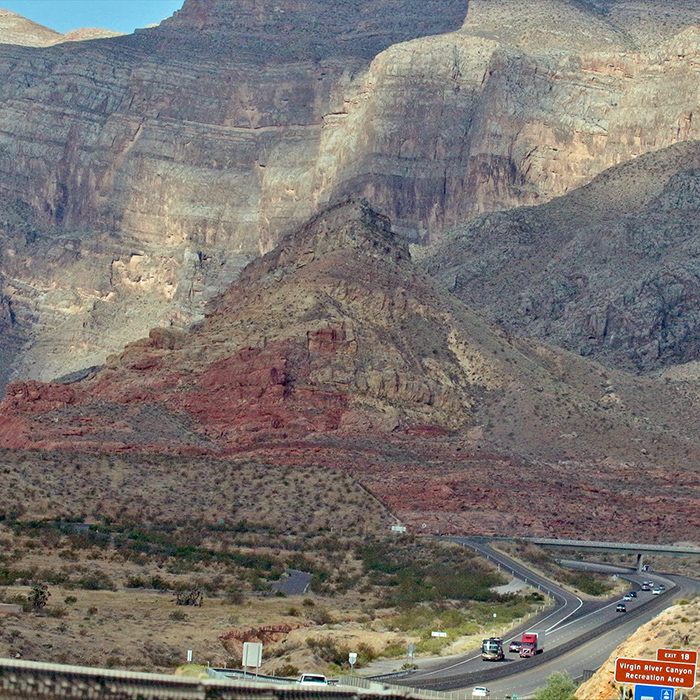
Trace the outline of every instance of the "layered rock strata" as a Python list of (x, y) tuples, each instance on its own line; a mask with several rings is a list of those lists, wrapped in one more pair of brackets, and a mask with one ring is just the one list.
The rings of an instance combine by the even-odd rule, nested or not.
[[(149, 257), (153, 278), (171, 286), (173, 268), (187, 268), (193, 255), (205, 262), (198, 304), (225, 288), (231, 276), (213, 274), (220, 265), (236, 268), (242, 258), (272, 249), (281, 234), (313, 213), (319, 205), (348, 194), (365, 197), (394, 221), (395, 229), (413, 239), (434, 240), (447, 227), (481, 212), (546, 201), (586, 182), (610, 165), (700, 134), (694, 113), (697, 101), (700, 10), (690, 0), (623, 2), (471, 0), (432, 2), (369, 2), (357, 0), (336, 4), (234, 0), (188, 0), (174, 17), (136, 35), (37, 49), (0, 45), (0, 196), (25, 203), (50, 237), (70, 236), (79, 240), (99, 234), (121, 243), (115, 255)], [(122, 327), (103, 339), (79, 331), (95, 322), (89, 302), (76, 310), (44, 301), (46, 291), (14, 267), (6, 293), (24, 318), (32, 317), (30, 340), (59, 358), (68, 338), (74, 360), (59, 367), (22, 353), (16, 375), (46, 379), (101, 360), (118, 346), (110, 336), (136, 338), (143, 328), (131, 329), (114, 306), (113, 323)], [(185, 308), (162, 287), (153, 306), (141, 298), (143, 313), (163, 323), (196, 317), (199, 307)], [(56, 313), (36, 314), (14, 289), (22, 288)], [(117, 301), (129, 292), (117, 275), (105, 296)], [(82, 263), (104, 274), (103, 262), (85, 253)], [(70, 269), (61, 280), (67, 294), (73, 293)], [(31, 268), (33, 250), (24, 250)]]

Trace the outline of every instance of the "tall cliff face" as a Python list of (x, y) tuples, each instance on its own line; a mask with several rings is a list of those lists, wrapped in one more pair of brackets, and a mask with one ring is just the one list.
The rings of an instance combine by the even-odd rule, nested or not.
[[(272, 247), (280, 231), (311, 214), (319, 197), (312, 173), (324, 114), (339, 110), (345, 85), (366, 68), (373, 55), (396, 41), (459, 27), (467, 10), (464, 0), (435, 3), (402, 2), (398, 13), (394, 2), (346, 2), (330, 11), (324, 2), (250, 3), (219, 0), (190, 0), (176, 17), (157, 28), (113, 40), (79, 43), (40, 50), (0, 45), (0, 167), (0, 210), (7, 213), (20, 205), (28, 209), (18, 245), (12, 238), (2, 271), (4, 293), (16, 308), (12, 332), (26, 340), (21, 353), (9, 340), (5, 343), (18, 375), (47, 379), (98, 361), (154, 325), (185, 325), (196, 318), (207, 299), (228, 285), (247, 259)], [(62, 255), (66, 238), (74, 254)]]
[[(433, 239), (447, 226), (486, 211), (545, 201), (587, 181), (608, 166), (677, 141), (700, 136), (698, 121), (693, 115), (700, 79), (694, 67), (700, 52), (700, 11), (689, 2), (595, 3), (572, 0), (477, 0), (467, 1), (349, 0), (331, 5), (317, 1), (188, 0), (174, 17), (136, 35), (39, 49), (0, 45), (0, 208), (25, 203), (44, 246), (26, 245), (20, 254), (34, 263), (3, 269), (7, 292), (31, 342), (65, 358), (67, 346), (75, 351), (66, 371), (91, 363), (119, 346), (108, 338), (142, 334), (121, 321), (119, 310), (137, 302), (158, 324), (183, 324), (197, 317), (202, 303), (227, 285), (242, 261), (272, 248), (281, 234), (336, 197), (359, 194), (392, 218), (397, 230), (412, 238)], [(78, 300), (69, 311), (37, 281), (44, 256), (65, 238), (80, 242), (80, 262), (51, 283)], [(47, 378), (57, 375), (57, 365), (42, 363), (31, 351), (17, 359), (19, 375)], [(79, 330), (98, 323), (92, 304), (96, 298), (118, 329), (107, 337)], [(86, 274), (109, 281), (84, 293), (80, 275)], [(640, 8), (648, 10), (660, 29), (654, 38)]]
[(420, 3), (413, 0), (344, 0), (327, 4), (318, 0), (187, 0), (179, 11), (148, 36), (147, 41), (150, 51), (154, 40), (167, 44), (174, 40), (184, 48), (191, 46), (200, 52), (260, 63), (320, 60), (342, 57), (356, 57), (368, 62), (387, 47), (422, 35), (438, 34), (458, 28), (467, 12), (467, 0), (426, 0)]

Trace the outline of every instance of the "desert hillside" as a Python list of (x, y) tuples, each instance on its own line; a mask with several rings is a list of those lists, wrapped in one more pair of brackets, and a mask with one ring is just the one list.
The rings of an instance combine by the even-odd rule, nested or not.
[(446, 233), (441, 245), (429, 251), (423, 266), (469, 306), (479, 309), (502, 327), (521, 336), (543, 340), (606, 364), (640, 372), (685, 364), (698, 359), (698, 240), (700, 233), (700, 141), (688, 141), (641, 157), (603, 172), (588, 185), (543, 205), (481, 216)]
[(429, 531), (510, 533), (516, 521), (519, 533), (587, 534), (593, 526), (598, 536), (632, 534), (641, 522), (653, 524), (648, 536), (669, 541), (698, 529), (696, 498), (700, 492), (694, 466), (700, 454), (697, 394), (686, 386), (614, 371), (573, 354), (507, 334), (470, 311), (411, 261), (407, 241), (392, 231), (390, 222), (361, 202), (349, 200), (328, 207), (287, 237), (271, 252), (248, 265), (227, 292), (211, 302), (206, 318), (188, 332), (158, 327), (98, 368), (60, 383), (12, 382), (0, 407), (0, 439), (6, 448), (200, 456), (292, 466), (311, 465), (348, 471), (404, 520)]
[(64, 34), (43, 26), (11, 11), (0, 8), (0, 43), (31, 47), (46, 47), (69, 41), (82, 41), (92, 39), (104, 38), (124, 35), (121, 33), (106, 29), (92, 28), (77, 29)]

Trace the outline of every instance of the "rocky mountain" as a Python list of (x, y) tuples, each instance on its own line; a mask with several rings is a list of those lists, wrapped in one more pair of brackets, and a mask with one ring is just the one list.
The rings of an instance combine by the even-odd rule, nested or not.
[(47, 46), (55, 44), (62, 35), (55, 31), (31, 21), (11, 11), (0, 8), (0, 42), (25, 46)]
[[(8, 243), (16, 256), (0, 266), (4, 296), (13, 309), (13, 334), (24, 342), (2, 341), (15, 377), (49, 379), (97, 363), (152, 325), (184, 326), (200, 316), (203, 303), (226, 287), (249, 258), (271, 249), (282, 235), (328, 202), (347, 195), (360, 195), (393, 220), (395, 229), (413, 240), (436, 240), (444, 229), (481, 213), (544, 202), (586, 183), (603, 170), (644, 153), (698, 137), (697, 102), (700, 10), (692, 0), (622, 2), (610, 0), (400, 0), (349, 0), (331, 5), (318, 1), (187, 0), (180, 11), (154, 28), (121, 37), (38, 48), (0, 45), (0, 212), (21, 208), (32, 236)], [(56, 271), (49, 286), (40, 281), (48, 267)]]
[(608, 364), (636, 371), (656, 370), (700, 360), (700, 297), (697, 290), (700, 271), (700, 141), (689, 141), (646, 155), (606, 171), (584, 187), (543, 205), (482, 216), (449, 232), (440, 246), (430, 251), (423, 264), (468, 305), (478, 308), (511, 332), (546, 341)]
[(0, 43), (34, 47), (44, 47), (51, 46), (68, 41), (81, 41), (91, 39), (104, 38), (124, 35), (121, 33), (106, 29), (92, 28), (84, 28), (71, 31), (64, 34), (38, 24), (11, 11), (0, 8)]
[(603, 367), (581, 357), (508, 335), (475, 315), (411, 262), (407, 241), (392, 231), (388, 220), (355, 200), (327, 207), (264, 256), (248, 265), (227, 292), (213, 301), (206, 318), (187, 333), (171, 328), (158, 328), (82, 380), (63, 383), (13, 382), (0, 408), (0, 445), (9, 448), (195, 455), (289, 466), (310, 464), (348, 471), (407, 522), (440, 531), (559, 533), (621, 536), (643, 526), (656, 538), (695, 537), (700, 491), (694, 466), (700, 456), (700, 424), (697, 392), (674, 383), (642, 379)]

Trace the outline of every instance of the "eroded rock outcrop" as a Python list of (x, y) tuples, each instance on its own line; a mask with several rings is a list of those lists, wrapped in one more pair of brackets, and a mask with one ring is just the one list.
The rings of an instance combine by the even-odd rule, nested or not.
[(674, 385), (608, 370), (581, 357), (505, 334), (473, 314), (410, 261), (406, 239), (392, 232), (387, 220), (358, 201), (348, 201), (326, 208), (263, 257), (249, 264), (227, 292), (214, 300), (205, 319), (187, 333), (171, 328), (157, 329), (108, 360), (106, 366), (71, 384), (12, 382), (0, 407), (0, 441), (4, 447), (60, 450), (201, 455), (291, 466), (311, 464), (348, 471), (407, 522), (439, 531), (507, 532), (581, 534), (594, 522), (600, 535), (642, 527), (663, 537), (697, 531), (700, 488), (692, 465), (700, 461), (700, 426), (696, 392), (682, 392)]

